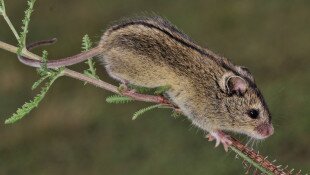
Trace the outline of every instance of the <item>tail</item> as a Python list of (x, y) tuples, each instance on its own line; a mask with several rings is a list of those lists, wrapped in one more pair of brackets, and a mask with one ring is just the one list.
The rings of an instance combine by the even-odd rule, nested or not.
[[(47, 68), (53, 68), (51, 69), (57, 68), (74, 65), (75, 64), (79, 63), (97, 55), (100, 54), (100, 49), (97, 45), (97, 47), (93, 48), (88, 51), (72, 56), (59, 59), (54, 59), (50, 61), (47, 61), (46, 66), (47, 64)], [(40, 46), (41, 46), (53, 44), (58, 40), (56, 38), (52, 38), (54, 39), (44, 40), (32, 43), (26, 46), (27, 50), (29, 50), (29, 51)], [(33, 67), (41, 67), (44, 63), (38, 60), (29, 59), (29, 58), (22, 56), (18, 56), (19, 61), (24, 64)]]

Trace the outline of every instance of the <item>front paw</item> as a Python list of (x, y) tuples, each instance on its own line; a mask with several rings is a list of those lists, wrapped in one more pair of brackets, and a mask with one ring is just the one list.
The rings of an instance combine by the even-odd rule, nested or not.
[(228, 135), (221, 131), (213, 131), (206, 135), (206, 139), (207, 137), (209, 142), (210, 141), (216, 140), (215, 148), (216, 147), (218, 147), (222, 142), (225, 151), (227, 152), (228, 151), (228, 147), (232, 144), (232, 142), (229, 135)]

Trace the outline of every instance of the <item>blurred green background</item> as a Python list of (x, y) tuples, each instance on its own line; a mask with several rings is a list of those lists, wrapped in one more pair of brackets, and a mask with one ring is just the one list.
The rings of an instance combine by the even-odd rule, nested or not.
[[(23, 65), (18, 62), (15, 55), (0, 49), (0, 174), (6, 175), (29, 174), (33, 175), (40, 174), (48, 175), (61, 174), (125, 174), (129, 175), (188, 174), (241, 174), (245, 173), (240, 160), (234, 159), (234, 153), (225, 153), (222, 148), (214, 149), (214, 143), (208, 143), (203, 134), (184, 117), (176, 118), (170, 117), (170, 110), (156, 110), (147, 114), (135, 121), (131, 120), (132, 113), (148, 104), (138, 102), (122, 105), (106, 104), (105, 99), (110, 93), (90, 85), (84, 86), (82, 82), (65, 77), (58, 80), (38, 108), (15, 125), (3, 125), (4, 120), (26, 101), (30, 99), (37, 93), (30, 90), (31, 84), (39, 78), (34, 69)], [(291, 1), (273, 0), (251, 1), (246, 0), (226, 1), (214, 1), (156, 0), (149, 1), (141, 0), (126, 1), (115, 0), (37, 0), (28, 37), (28, 42), (54, 37), (58, 37), (58, 43), (45, 48), (49, 51), (49, 57), (62, 57), (80, 52), (81, 39), (87, 32), (96, 43), (103, 32), (110, 23), (124, 17), (153, 12), (167, 18), (203, 46), (232, 59), (234, 63), (246, 66), (252, 71), (270, 107), (276, 132), (271, 138), (254, 143), (254, 148), (272, 158), (276, 158), (280, 164), (287, 164), (296, 169), (301, 169), (309, 173), (310, 169), (310, 110), (309, 79), (310, 37), (310, 1)], [(7, 12), (15, 26), (19, 29), (26, 5), (26, 0), (6, 0)], [(16, 45), (16, 41), (2, 17), (0, 23), (0, 40)], [(97, 69), (103, 80), (118, 84), (107, 76), (104, 69), (97, 63)], [(82, 64), (73, 68), (82, 71), (87, 66)], [(237, 136), (245, 142), (249, 139), (242, 136)]]

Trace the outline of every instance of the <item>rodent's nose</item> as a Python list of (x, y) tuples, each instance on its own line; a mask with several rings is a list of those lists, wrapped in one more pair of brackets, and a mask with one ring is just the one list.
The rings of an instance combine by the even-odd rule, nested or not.
[(272, 124), (271, 127), (271, 134), (269, 135), (273, 135), (274, 133), (274, 128)]
[(270, 126), (265, 129), (265, 134), (264, 134), (267, 138), (267, 136), (271, 136), (274, 132), (274, 129), (272, 125), (268, 125)]
[(257, 132), (262, 136), (264, 137), (268, 137), (272, 135), (274, 133), (274, 129), (272, 125), (273, 124), (264, 123), (256, 127)]

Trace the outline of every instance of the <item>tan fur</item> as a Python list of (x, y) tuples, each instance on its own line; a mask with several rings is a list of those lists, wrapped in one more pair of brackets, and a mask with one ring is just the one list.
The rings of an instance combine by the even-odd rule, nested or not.
[[(144, 19), (129, 20), (111, 27), (103, 36), (99, 45), (102, 49), (102, 59), (110, 76), (121, 81), (126, 81), (133, 84), (150, 88), (169, 85), (172, 88), (167, 91), (167, 94), (176, 105), (191, 119), (194, 124), (207, 131), (226, 130), (244, 133), (254, 137), (258, 137), (255, 128), (262, 123), (270, 123), (269, 115), (269, 111), (254, 82), (252, 75), (245, 69), (241, 67), (233, 65), (229, 60), (216, 55), (212, 52), (199, 46), (192, 41), (168, 22), (160, 18), (146, 18)], [(223, 88), (226, 79), (225, 75), (239, 76), (251, 85), (243, 97), (227, 94)], [(246, 111), (254, 107), (261, 111), (259, 119), (252, 119), (247, 116)]]

